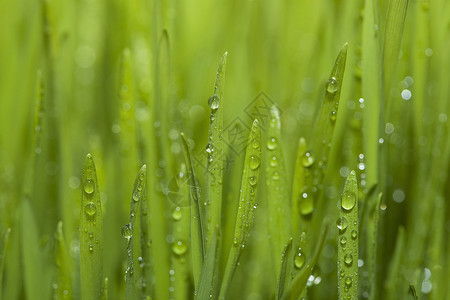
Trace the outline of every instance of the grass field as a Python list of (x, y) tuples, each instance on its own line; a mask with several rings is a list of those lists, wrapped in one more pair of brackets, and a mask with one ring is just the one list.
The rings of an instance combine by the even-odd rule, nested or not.
[(445, 0), (283, 1), (255, 0), (236, 1), (84, 0), (72, 1), (38, 0), (0, 1), (0, 299), (437, 299), (450, 299), (450, 177), (450, 132), (448, 117), (450, 113), (450, 2)]

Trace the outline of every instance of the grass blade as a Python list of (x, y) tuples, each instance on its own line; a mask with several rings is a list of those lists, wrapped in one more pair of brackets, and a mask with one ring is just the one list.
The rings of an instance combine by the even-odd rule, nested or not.
[(90, 153), (86, 157), (82, 181), (82, 191), (79, 235), (80, 245), (80, 259), (81, 293), (83, 299), (96, 299), (101, 297), (103, 281), (103, 228), (102, 206), (100, 198), (100, 193), (97, 178), (97, 174), (93, 158)]
[(294, 236), (297, 236), (299, 225), (300, 210), (299, 203), (301, 201), (302, 193), (304, 188), (305, 174), (307, 171), (307, 169), (310, 165), (310, 156), (307, 156), (307, 146), (306, 141), (302, 136), (299, 140), (294, 174), (293, 180), (292, 193), (292, 217)]
[(187, 169), (189, 173), (190, 187), (191, 211), (191, 233), (192, 255), (194, 285), (198, 287), (201, 271), (203, 267), (204, 253), (204, 236), (200, 204), (200, 190), (193, 167), (188, 143), (183, 133), (181, 133), (183, 144), (185, 151), (185, 157)]
[(287, 186), (287, 178), (281, 142), (281, 131), (279, 111), (274, 105), (270, 112), (270, 122), (269, 124), (266, 157), (266, 161), (270, 163), (266, 168), (266, 180), (268, 208), (268, 224), (272, 250), (272, 259), (276, 271), (280, 270), (280, 261), (279, 256), (282, 252), (285, 241), (292, 236), (292, 226), (290, 218), (291, 214), (290, 208), (291, 206), (288, 195)]
[(396, 242), (394, 250), (393, 256), (389, 265), (389, 268), (386, 280), (384, 283), (384, 287), (385, 291), (386, 299), (397, 299), (401, 298), (401, 294), (399, 294), (399, 289), (402, 285), (401, 281), (404, 277), (399, 275), (402, 258), (404, 254), (405, 248), (405, 229), (401, 226), (398, 230)]
[(216, 297), (214, 289), (214, 281), (216, 270), (217, 254), (219, 243), (218, 241), (219, 237), (219, 233), (218, 226), (216, 226), (215, 234), (214, 234), (206, 256), (201, 275), (199, 285), (194, 298), (199, 300), (206, 299), (215, 299)]
[(133, 245), (134, 239), (133, 237), (134, 233), (135, 223), (137, 216), (139, 205), (143, 197), (145, 188), (146, 178), (146, 165), (144, 164), (140, 169), (135, 179), (134, 186), (130, 203), (130, 214), (129, 223), (123, 226), (122, 230), (122, 234), (125, 239), (127, 239), (127, 266), (125, 278), (126, 282), (126, 299), (136, 299), (136, 293), (134, 275), (134, 264)]
[(245, 154), (244, 167), (241, 184), (241, 189), (235, 225), (233, 242), (231, 246), (220, 290), (219, 299), (225, 299), (229, 287), (241, 252), (245, 245), (253, 223), (254, 211), (256, 207), (256, 188), (258, 184), (261, 160), (261, 134), (258, 122), (259, 121), (255, 120), (251, 129)]
[(207, 232), (206, 243), (209, 248), (209, 241), (214, 233), (214, 229), (217, 225), (221, 226), (222, 204), (223, 158), (223, 140), (222, 136), (223, 126), (223, 89), (225, 77), (225, 70), (227, 58), (227, 51), (222, 57), (217, 71), (217, 75), (213, 95), (208, 99), (208, 104), (211, 109), (209, 130), (208, 139), (208, 143), (206, 147), (207, 157), (206, 191), (207, 215)]
[(2, 299), (3, 291), (3, 277), (5, 261), (6, 254), (7, 248), (8, 250), (10, 231), (11, 233), (11, 228), (8, 228), (5, 233), (3, 243), (3, 250), (1, 254), (0, 269), (0, 300)]
[[(171, 214), (173, 222), (172, 233), (174, 241), (172, 248), (171, 266), (174, 274), (170, 273), (171, 277), (170, 283), (173, 290), (170, 297), (176, 300), (187, 299), (189, 294), (189, 264), (185, 263), (189, 255), (188, 250), (190, 247), (190, 207), (188, 206), (181, 205), (173, 207)], [(178, 187), (177, 199), (176, 203), (183, 203), (185, 199), (189, 199), (190, 188), (189, 179), (189, 174), (186, 170), (186, 165), (182, 163), (178, 176), (177, 185), (179, 181), (180, 183)]]
[(321, 253), (328, 233), (329, 227), (329, 222), (326, 218), (322, 227), (321, 234), (317, 243), (313, 254), (311, 259), (303, 269), (299, 272), (295, 276), (286, 290), (281, 299), (287, 300), (291, 300), (298, 299), (306, 286), (308, 279), (312, 273), (315, 266), (316, 265)]
[(336, 223), (339, 230), (338, 243), (338, 291), (339, 299), (358, 299), (358, 213), (358, 189), (355, 171), (351, 171), (347, 178), (341, 198), (340, 217)]
[(56, 282), (57, 284), (57, 290), (53, 292), (55, 292), (55, 299), (73, 299), (74, 297), (72, 286), (72, 268), (69, 254), (68, 254), (66, 245), (63, 233), (63, 224), (61, 220), (57, 225), (56, 238), (56, 245), (55, 262), (57, 270)]
[(276, 300), (281, 299), (285, 289), (287, 288), (290, 282), (290, 278), (292, 270), (293, 261), (292, 260), (292, 243), (293, 239), (289, 237), (289, 239), (283, 250), (282, 254), (281, 263), (278, 282)]
[(150, 266), (151, 262), (150, 253), (150, 241), (148, 229), (148, 218), (147, 195), (147, 190), (144, 186), (144, 190), (141, 198), (140, 221), (140, 243), (141, 255), (139, 263), (141, 270), (141, 293), (144, 299), (147, 295), (152, 295), (153, 289), (151, 284), (150, 272), (151, 274)]
[(109, 278), (105, 277), (104, 282), (102, 294), (101, 300), (108, 300), (108, 279)]

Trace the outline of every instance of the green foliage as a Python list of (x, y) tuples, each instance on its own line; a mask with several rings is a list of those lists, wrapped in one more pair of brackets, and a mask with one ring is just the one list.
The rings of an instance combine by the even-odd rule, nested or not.
[(450, 107), (449, 96), (450, 5), (445, 0), (285, 1), (119, 1), (89, 1), (21, 0), (0, 2), (0, 218), (0, 299), (309, 299), (445, 299), (449, 294), (450, 259), (449, 218)]

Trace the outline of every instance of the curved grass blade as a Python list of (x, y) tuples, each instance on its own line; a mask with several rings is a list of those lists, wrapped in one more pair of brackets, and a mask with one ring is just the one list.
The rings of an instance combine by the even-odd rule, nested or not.
[(54, 299), (72, 299), (74, 298), (72, 286), (72, 268), (69, 254), (68, 254), (66, 245), (63, 233), (63, 224), (60, 220), (57, 225), (56, 238), (56, 245), (55, 262), (57, 270), (57, 274), (56, 278), (57, 288), (56, 292)]
[[(171, 216), (173, 221), (172, 230), (172, 234), (174, 241), (172, 248), (171, 269), (173, 272), (170, 282), (171, 286), (171, 298), (178, 300), (189, 298), (189, 270), (189, 264), (185, 263), (189, 255), (190, 241), (190, 206), (176, 206), (172, 208)], [(177, 198), (176, 203), (184, 203), (185, 199), (189, 199), (190, 188), (189, 183), (189, 174), (186, 170), (186, 165), (182, 162), (178, 178), (179, 182)]]
[(418, 298), (416, 290), (413, 284), (411, 282), (409, 285), (409, 299), (412, 300), (418, 300)]
[(282, 253), (281, 263), (278, 282), (276, 300), (281, 299), (285, 289), (287, 289), (288, 286), (290, 282), (293, 263), (292, 256), (292, 243), (293, 239), (289, 238), (288, 242), (286, 244)]
[(296, 275), (284, 293), (281, 299), (288, 300), (297, 300), (306, 286), (308, 279), (312, 273), (315, 266), (316, 265), (321, 253), (328, 233), (329, 227), (329, 221), (326, 219), (322, 225), (321, 236), (320, 236), (313, 254), (311, 259), (303, 269), (299, 272)]
[(352, 170), (346, 180), (343, 193), (341, 197), (340, 216), (336, 223), (339, 230), (338, 241), (338, 293), (339, 299), (358, 299), (358, 213), (358, 188), (356, 178), (356, 173)]
[(93, 158), (90, 153), (86, 157), (82, 182), (82, 196), (81, 201), (80, 224), (79, 236), (80, 244), (80, 265), (81, 287), (82, 299), (96, 299), (101, 297), (103, 281), (103, 230), (102, 225), (103, 221), (102, 214), (102, 206), (100, 198), (100, 193), (97, 178), (97, 174)]
[(281, 131), (279, 111), (273, 106), (270, 112), (270, 118), (268, 134), (266, 157), (266, 161), (269, 162), (266, 168), (266, 179), (268, 210), (268, 225), (271, 242), (272, 252), (272, 260), (275, 264), (275, 270), (280, 270), (280, 261), (279, 256), (282, 252), (284, 243), (292, 234), (291, 213), (290, 209), (291, 205), (289, 200), (287, 188), (287, 176), (284, 161), (281, 140)]
[(139, 204), (143, 197), (145, 188), (146, 178), (146, 165), (144, 164), (140, 169), (135, 179), (134, 186), (130, 203), (130, 214), (129, 223), (123, 226), (122, 230), (122, 234), (125, 239), (127, 239), (127, 266), (125, 278), (126, 282), (126, 299), (136, 299), (136, 294), (134, 274), (134, 264), (133, 247), (134, 237), (133, 239), (136, 218), (138, 212)]
[(379, 220), (380, 214), (380, 206), (383, 194), (379, 193), (377, 198), (373, 198), (374, 200), (371, 207), (369, 218), (367, 226), (368, 231), (367, 244), (367, 249), (369, 262), (368, 262), (370, 281), (370, 288), (369, 299), (378, 299), (377, 284), (377, 279), (378, 281), (376, 270), (377, 263), (378, 243)]
[(213, 235), (210, 246), (209, 246), (201, 274), (199, 285), (194, 298), (199, 300), (206, 299), (216, 299), (216, 293), (214, 290), (214, 280), (216, 271), (217, 255), (219, 243), (219, 230), (217, 225), (216, 227), (215, 234)]
[(0, 300), (2, 299), (3, 291), (3, 277), (4, 269), (6, 254), (7, 248), (8, 250), (10, 231), (11, 233), (11, 228), (8, 228), (5, 233), (4, 238), (3, 246), (0, 263)]
[(386, 280), (384, 283), (384, 287), (385, 291), (386, 299), (397, 299), (402, 297), (399, 293), (400, 281), (402, 278), (399, 273), (400, 265), (401, 265), (402, 257), (405, 251), (405, 230), (403, 226), (400, 226), (398, 230), (393, 256), (389, 264), (389, 268)]
[(322, 104), (311, 135), (311, 152), (308, 157), (310, 168), (310, 173), (305, 179), (305, 188), (302, 192), (302, 196), (299, 202), (299, 208), (300, 212), (303, 216), (307, 216), (313, 213), (316, 203), (316, 199), (321, 191), (321, 187), (327, 164), (328, 156), (335, 126), (341, 91), (347, 56), (348, 44), (345, 42), (337, 57), (332, 71), (325, 87), (325, 98)]
[(241, 189), (239, 202), (236, 219), (233, 242), (229, 254), (219, 294), (219, 299), (225, 299), (240, 255), (250, 233), (253, 222), (254, 215), (254, 211), (256, 207), (256, 199), (255, 195), (260, 173), (261, 155), (261, 134), (258, 121), (254, 120), (249, 137), (245, 156), (244, 167), (241, 184)]
[(184, 134), (181, 133), (183, 144), (185, 151), (185, 157), (187, 169), (189, 173), (190, 187), (191, 211), (191, 233), (192, 255), (194, 285), (198, 287), (201, 271), (203, 267), (204, 253), (205, 246), (204, 245), (204, 236), (201, 212), (200, 207), (200, 192), (199, 187), (193, 167), (191, 157), (189, 146)]
[(222, 57), (217, 71), (217, 75), (213, 94), (208, 100), (208, 104), (211, 109), (209, 130), (208, 139), (208, 143), (206, 147), (207, 157), (206, 182), (206, 198), (207, 208), (206, 210), (207, 228), (206, 244), (209, 248), (209, 241), (213, 235), (214, 229), (217, 225), (221, 226), (222, 202), (223, 161), (224, 157), (222, 131), (223, 133), (223, 89), (225, 77), (225, 70), (227, 58), (227, 52), (225, 52)]

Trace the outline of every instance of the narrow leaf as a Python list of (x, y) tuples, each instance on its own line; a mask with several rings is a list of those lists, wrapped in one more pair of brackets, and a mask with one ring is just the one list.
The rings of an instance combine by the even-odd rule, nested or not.
[(292, 270), (293, 261), (292, 260), (292, 243), (293, 239), (289, 238), (288, 242), (286, 244), (282, 253), (280, 270), (279, 275), (279, 277), (277, 287), (277, 293), (276, 300), (281, 299), (285, 289), (287, 288), (290, 282), (290, 278)]
[(56, 238), (56, 246), (55, 261), (57, 272), (56, 278), (57, 288), (55, 292), (55, 299), (73, 299), (74, 297), (72, 286), (72, 274), (73, 274), (70, 257), (68, 253), (63, 233), (63, 224), (61, 220), (57, 225)]

